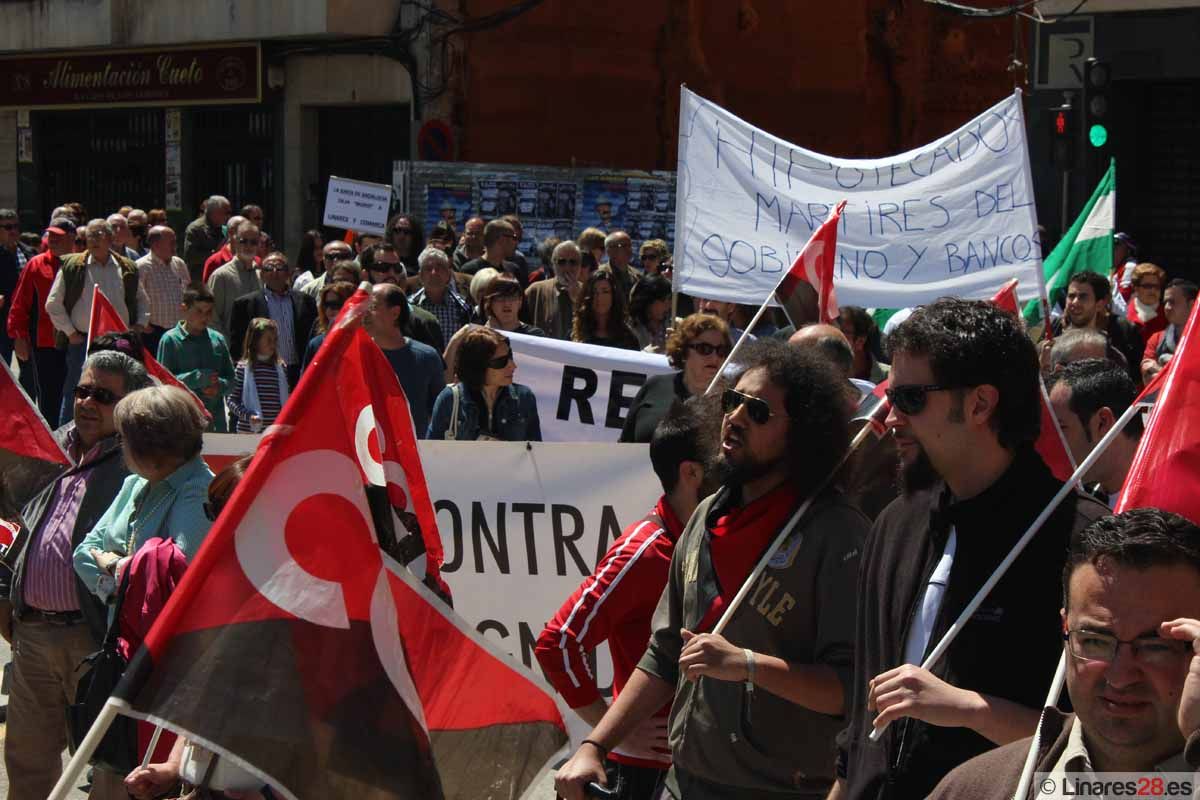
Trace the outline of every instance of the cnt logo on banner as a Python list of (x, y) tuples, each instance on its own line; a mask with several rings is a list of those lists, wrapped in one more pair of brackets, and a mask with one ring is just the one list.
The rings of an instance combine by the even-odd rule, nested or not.
[(1023, 300), (1039, 294), (1042, 259), (1020, 93), (1006, 98), (959, 129), (926, 146), (883, 159), (839, 159), (806, 150), (756, 128), (686, 88), (682, 90), (676, 202), (677, 229), (674, 288), (689, 295), (758, 306), (768, 297), (808, 239), (844, 197), (848, 201), (839, 228), (834, 276), (839, 302), (867, 307), (905, 307), (933, 301), (944, 295), (986, 300), (1011, 278), (1018, 278)]

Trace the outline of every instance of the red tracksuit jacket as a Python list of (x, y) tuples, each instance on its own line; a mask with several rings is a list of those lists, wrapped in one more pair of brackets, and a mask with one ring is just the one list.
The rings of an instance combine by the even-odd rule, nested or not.
[[(651, 618), (666, 585), (674, 546), (684, 527), (662, 496), (649, 515), (628, 527), (600, 560), (593, 574), (585, 579), (546, 626), (538, 638), (535, 654), (548, 679), (573, 709), (586, 706), (600, 697), (595, 678), (585, 660), (585, 653), (605, 641), (609, 642), (614, 671), (613, 694), (615, 699), (629, 678), (649, 643)], [(670, 762), (668, 755), (658, 762), (634, 758), (615, 752), (609, 757), (622, 763), (666, 769)], [(658, 713), (665, 718), (671, 709), (669, 704)]]

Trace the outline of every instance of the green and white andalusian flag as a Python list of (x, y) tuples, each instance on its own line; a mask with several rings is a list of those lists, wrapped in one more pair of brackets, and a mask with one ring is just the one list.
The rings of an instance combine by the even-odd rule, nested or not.
[[(1051, 253), (1043, 260), (1043, 273), (1046, 280), (1048, 297), (1052, 304), (1061, 299), (1071, 275), (1091, 270), (1108, 277), (1113, 268), (1113, 239), (1115, 224), (1115, 196), (1116, 188), (1114, 159), (1093, 194), (1074, 223)], [(1028, 325), (1033, 325), (1042, 320), (1041, 302), (1036, 299), (1028, 302), (1024, 310), (1024, 317)]]

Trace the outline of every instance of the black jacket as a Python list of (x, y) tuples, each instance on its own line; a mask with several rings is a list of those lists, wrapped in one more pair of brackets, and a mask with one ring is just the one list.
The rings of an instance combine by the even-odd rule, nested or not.
[[(244, 295), (235, 300), (230, 317), (230, 341), (227, 342), (231, 358), (234, 363), (241, 359), (246, 334), (250, 321), (255, 318), (270, 318), (265, 289)], [(302, 357), (306, 346), (313, 334), (313, 330), (317, 317), (317, 310), (315, 300), (307, 294), (294, 290), (289, 290), (293, 311), (293, 340), (297, 353), (297, 357)]]
[(683, 380), (683, 371), (670, 374), (656, 375), (648, 377), (633, 399), (623, 426), (619, 441), (645, 443), (650, 442), (657, 424), (664, 418), (674, 402), (685, 402), (690, 395)]
[[(958, 538), (950, 578), (928, 647), (932, 648), (1061, 486), (1032, 448), (1017, 455), (1009, 469), (981, 495), (955, 503), (944, 485), (896, 499), (878, 516), (868, 540), (859, 576), (860, 599), (848, 725), (838, 739), (838, 774), (845, 780), (849, 799), (886, 798), (900, 800), (925, 797), (952, 768), (995, 745), (970, 729), (938, 727), (908, 717), (891, 724), (878, 742), (869, 742), (874, 714), (866, 709), (868, 681), (903, 663), (905, 644), (920, 594), (942, 553), (952, 526)], [(1062, 502), (963, 629), (932, 672), (957, 687), (1002, 697), (1032, 708), (1040, 708), (1062, 649), (1060, 610), (1062, 603), (1061, 577), (1070, 537), (1110, 510), (1094, 499), (1076, 491)]]

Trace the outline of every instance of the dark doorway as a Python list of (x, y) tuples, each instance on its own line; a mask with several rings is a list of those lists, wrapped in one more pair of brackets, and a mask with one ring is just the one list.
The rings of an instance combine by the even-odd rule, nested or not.
[[(378, 106), (326, 107), (318, 109), (318, 182), (314, 196), (319, 199), (316, 218), (305, 220), (304, 228), (319, 226), (330, 175), (388, 185), (392, 184), (392, 166), (394, 161), (408, 159), (410, 150), (410, 107), (404, 104)], [(340, 237), (345, 231), (328, 229), (326, 235)]]
[[(279, 245), (281, 220), (275, 197), (275, 112), (267, 107), (233, 107), (198, 108), (193, 112), (191, 136), (194, 171), (192, 184), (195, 188), (196, 197), (183, 199), (186, 206), (214, 194), (224, 195), (229, 199), (235, 212), (247, 204), (257, 204), (265, 210), (264, 226)], [(197, 209), (189, 207), (184, 210), (194, 215)]]
[(164, 195), (164, 113), (161, 108), (57, 112), (36, 112), (32, 117), (35, 147), (38, 162), (37, 209), (39, 224), (43, 224), (53, 207), (66, 202), (81, 202), (91, 218), (107, 216), (126, 204), (147, 209), (162, 207)]

